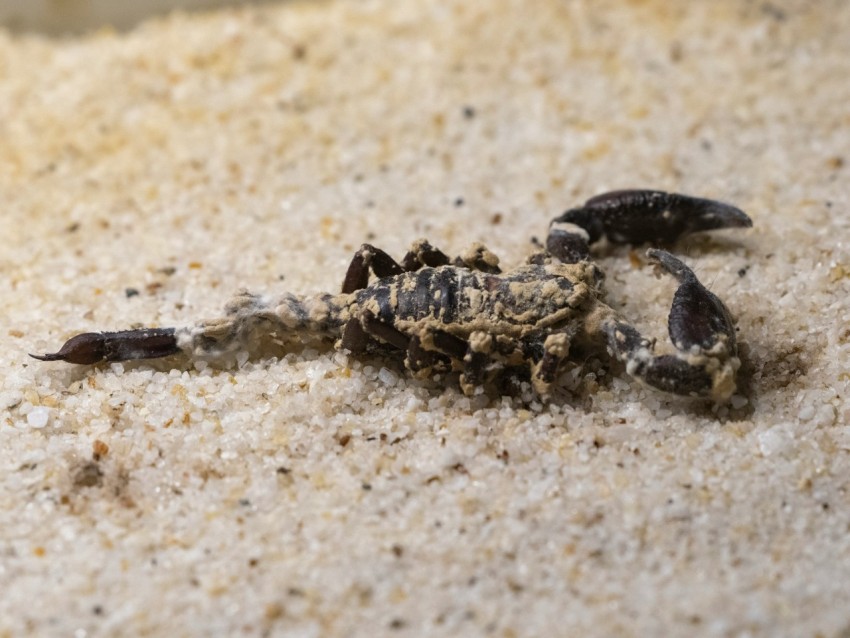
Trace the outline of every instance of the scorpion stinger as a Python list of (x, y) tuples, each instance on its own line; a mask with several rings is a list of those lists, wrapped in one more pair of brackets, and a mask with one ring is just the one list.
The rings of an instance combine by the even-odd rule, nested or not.
[(460, 373), (460, 385), (465, 394), (504, 378), (528, 378), (537, 393), (546, 397), (564, 365), (590, 345), (609, 348), (633, 376), (655, 388), (676, 394), (725, 401), (735, 391), (735, 372), (739, 366), (731, 317), (722, 302), (702, 286), (691, 270), (666, 251), (649, 251), (650, 259), (680, 281), (669, 319), (669, 332), (678, 354), (654, 356), (652, 345), (603, 301), (603, 273), (589, 257), (589, 245), (605, 235), (613, 241), (673, 240), (686, 233), (715, 228), (752, 225), (747, 216), (734, 207), (713, 201), (649, 191), (627, 191), (598, 196), (579, 209), (572, 209), (553, 222), (545, 251), (532, 256), (527, 263), (502, 273), (497, 256), (478, 242), (453, 260), (423, 239), (414, 242), (400, 263), (381, 249), (365, 243), (353, 256), (339, 294), (261, 296), (242, 292), (227, 304), (223, 317), (180, 328), (163, 328), (80, 334), (68, 340), (57, 353), (33, 356), (37, 359), (81, 364), (161, 357), (180, 352), (190, 357), (213, 357), (261, 342), (263, 337), (334, 340), (335, 347), (351, 353), (398, 357), (412, 374), (421, 378), (452, 371)]
[(83, 333), (69, 339), (57, 353), (30, 356), (42, 361), (64, 361), (77, 364), (93, 364), (102, 361), (118, 361), (164, 357), (180, 352), (175, 335), (175, 330), (171, 328), (163, 329), (144, 329), (115, 332)]

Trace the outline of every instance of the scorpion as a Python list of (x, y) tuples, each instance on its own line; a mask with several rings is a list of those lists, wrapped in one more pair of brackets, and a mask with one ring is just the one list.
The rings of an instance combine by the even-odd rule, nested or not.
[(601, 194), (551, 220), (546, 241), (521, 265), (503, 273), (497, 257), (479, 242), (453, 260), (423, 238), (414, 242), (400, 263), (374, 245), (363, 244), (355, 254), (346, 272), (340, 294), (261, 296), (242, 291), (226, 304), (224, 317), (179, 328), (145, 328), (111, 332), (89, 332), (72, 337), (55, 353), (31, 356), (40, 360), (88, 364), (164, 357), (180, 353), (197, 358), (214, 357), (233, 352), (263, 335), (332, 339), (336, 348), (358, 355), (373, 353), (401, 355), (405, 366), (417, 379), (455, 371), (466, 396), (509, 372), (529, 382), (538, 395), (547, 397), (569, 357), (593, 347), (607, 349), (609, 354), (624, 364), (627, 374), (650, 387), (667, 393), (726, 402), (735, 391), (739, 363), (733, 319), (723, 302), (700, 282), (692, 270), (665, 249), (648, 249), (647, 260), (679, 281), (668, 319), (668, 331), (675, 353), (655, 354), (655, 340), (646, 338), (604, 301), (604, 273), (591, 259), (590, 246), (604, 236), (611, 243), (667, 245), (690, 233), (718, 229), (752, 227), (752, 221), (743, 211), (727, 203), (680, 194), (649, 190), (623, 190)]

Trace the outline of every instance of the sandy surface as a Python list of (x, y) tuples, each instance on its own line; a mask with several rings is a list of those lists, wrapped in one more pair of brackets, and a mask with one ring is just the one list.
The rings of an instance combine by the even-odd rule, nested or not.
[[(418, 1), (306, 3), (168, 19), (132, 31), (64, 41), (0, 36), (0, 301), (0, 635), (575, 636), (850, 636), (850, 354), (848, 149), (850, 145), (850, 3), (839, 2)], [(34, 362), (25, 353), (51, 351), (77, 331), (186, 324), (216, 314), (235, 291), (337, 291), (351, 254), (367, 238), (397, 256), (423, 234), (452, 254), (482, 240), (509, 265), (522, 261), (552, 216), (594, 194), (618, 187), (652, 187), (719, 198), (740, 205), (756, 222), (753, 230), (694, 237), (674, 247), (736, 314), (744, 361), (739, 392), (728, 406), (692, 405), (648, 391), (599, 358), (568, 371), (551, 402), (463, 396), (453, 383), (411, 381), (393, 361), (356, 360), (322, 346), (237, 356), (210, 366), (181, 359), (96, 367)], [(600, 246), (611, 303), (663, 343), (673, 282), (655, 278), (639, 250)]]

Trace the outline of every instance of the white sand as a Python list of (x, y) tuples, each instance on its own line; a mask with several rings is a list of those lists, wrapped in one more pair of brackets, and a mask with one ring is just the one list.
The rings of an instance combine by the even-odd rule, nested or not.
[[(850, 2), (709, 2), (338, 1), (170, 18), (131, 31), (60, 42), (0, 35), (0, 299), (0, 635), (575, 636), (850, 636), (850, 303), (848, 152), (850, 145)], [(522, 260), (555, 213), (616, 187), (652, 187), (725, 199), (752, 215), (754, 230), (695, 237), (675, 247), (738, 317), (745, 365), (734, 404), (712, 409), (669, 400), (592, 361), (564, 378), (565, 390), (549, 404), (461, 396), (456, 386), (412, 381), (394, 365), (311, 348), (212, 366), (171, 361), (88, 367), (33, 362), (25, 353), (50, 351), (79, 331), (183, 324), (215, 315), (235, 290), (336, 291), (355, 247), (367, 238), (397, 256), (422, 234), (452, 254), (480, 239), (511, 265)], [(612, 303), (662, 342), (674, 283), (629, 258), (629, 248), (600, 248)]]

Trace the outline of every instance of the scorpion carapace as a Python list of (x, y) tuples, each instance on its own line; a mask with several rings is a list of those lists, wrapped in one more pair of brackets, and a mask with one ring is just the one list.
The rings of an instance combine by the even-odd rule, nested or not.
[(31, 356), (44, 361), (58, 360), (80, 364), (162, 357), (182, 352), (190, 357), (210, 357), (240, 349), (263, 333), (335, 339), (335, 346), (355, 354), (398, 352), (408, 370), (419, 378), (453, 370), (460, 372), (460, 386), (467, 395), (505, 373), (524, 373), (539, 394), (546, 396), (571, 352), (598, 343), (624, 364), (629, 375), (654, 388), (674, 394), (725, 401), (733, 394), (739, 361), (732, 317), (720, 299), (704, 287), (684, 263), (665, 250), (649, 249), (649, 260), (679, 281), (667, 323), (675, 354), (654, 354), (654, 340), (647, 339), (603, 301), (603, 274), (590, 258), (590, 245), (605, 236), (611, 242), (670, 243), (692, 232), (753, 225), (749, 217), (736, 207), (716, 201), (656, 191), (634, 190), (602, 194), (552, 220), (545, 247), (529, 257), (526, 264), (502, 273), (498, 258), (480, 243), (453, 260), (425, 240), (416, 241), (400, 263), (376, 247), (364, 243), (351, 261), (340, 294), (260, 296), (242, 292), (227, 304), (224, 317), (181, 328), (161, 328), (80, 334), (68, 340), (57, 353)]

